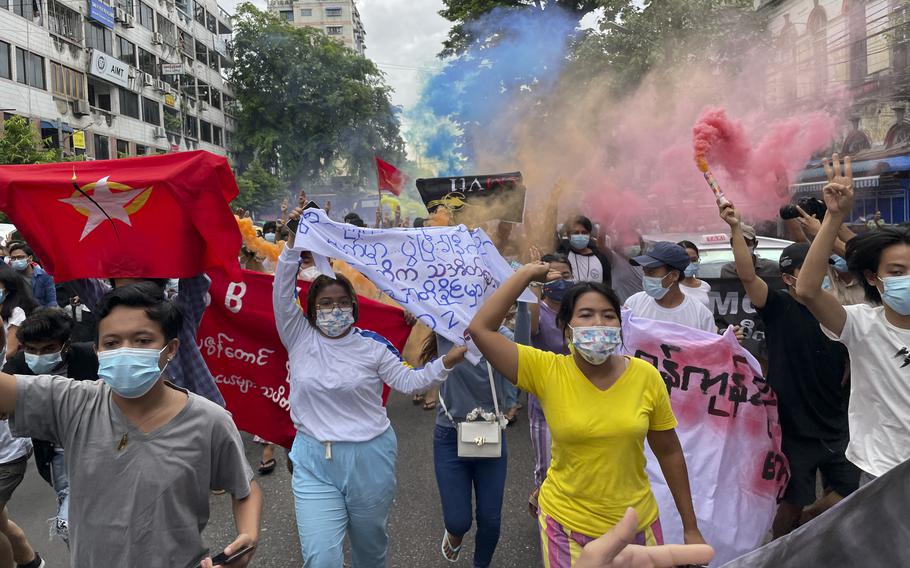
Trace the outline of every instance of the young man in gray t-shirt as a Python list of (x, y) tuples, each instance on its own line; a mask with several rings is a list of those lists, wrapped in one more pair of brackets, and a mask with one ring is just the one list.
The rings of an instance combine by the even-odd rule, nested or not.
[[(210, 564), (209, 550), (200, 537), (209, 519), (209, 494), (213, 489), (231, 492), (238, 537), (224, 550), (229, 555), (258, 542), (262, 497), (246, 459), (240, 437), (227, 410), (165, 381), (167, 364), (177, 354), (182, 315), (176, 304), (164, 302), (153, 285), (144, 283), (113, 289), (97, 308), (98, 328), (99, 382), (79, 382), (47, 375), (33, 377), (0, 374), (0, 414), (11, 414), (10, 425), (14, 434), (49, 440), (65, 448), (70, 482), (71, 566), (138, 566), (185, 568)], [(246, 567), (252, 551), (231, 564)]]

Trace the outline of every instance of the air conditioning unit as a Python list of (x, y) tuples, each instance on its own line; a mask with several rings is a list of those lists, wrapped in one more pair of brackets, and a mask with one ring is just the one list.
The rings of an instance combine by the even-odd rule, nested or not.
[(154, 32), (153, 35), (152, 39), (152, 43), (155, 45), (160, 45), (164, 43), (163, 36), (160, 32)]
[(117, 7), (116, 9), (115, 7), (115, 21), (118, 22), (125, 22), (126, 16), (126, 12), (121, 8)]
[(149, 73), (144, 73), (143, 76), (143, 85), (146, 86), (151, 86), (153, 85), (155, 80), (153, 76)]
[(161, 79), (157, 79), (155, 82), (156, 91), (157, 90), (160, 92), (165, 93), (167, 89), (167, 83)]
[(135, 25), (135, 17), (131, 14), (126, 14), (126, 17), (124, 21), (124, 27), (129, 28), (133, 28)]
[(91, 110), (89, 102), (86, 100), (78, 100), (73, 102), (73, 114), (77, 116), (86, 116), (90, 114)]
[(166, 134), (164, 128), (160, 127), (154, 127), (153, 132), (154, 137), (157, 139), (165, 138)]

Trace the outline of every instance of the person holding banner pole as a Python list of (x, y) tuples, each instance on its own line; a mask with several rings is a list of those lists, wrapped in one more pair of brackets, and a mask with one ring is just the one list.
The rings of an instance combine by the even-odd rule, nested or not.
[(823, 164), (829, 182), (823, 189), (827, 212), (817, 235), (810, 248), (796, 288), (797, 294), (819, 321), (827, 336), (847, 346), (850, 357), (851, 394), (848, 412), (850, 441), (846, 451), (847, 458), (861, 469), (860, 486), (872, 481), (910, 458), (910, 401), (906, 387), (910, 364), (910, 230), (903, 227), (887, 227), (855, 237), (847, 242), (846, 258), (850, 271), (862, 281), (870, 304), (843, 306), (836, 297), (821, 290), (832, 248), (842, 222), (850, 216), (854, 203), (854, 192), (851, 158), (846, 156), (843, 166), (835, 153), (831, 160), (824, 159)]
[(613, 354), (622, 342), (619, 299), (604, 284), (584, 282), (568, 289), (556, 318), (571, 346), (571, 355), (558, 355), (530, 347), (517, 345), (498, 333), (499, 325), (511, 304), (533, 282), (552, 278), (548, 263), (536, 262), (522, 267), (483, 304), (468, 329), (479, 350), (503, 376), (539, 398), (553, 436), (553, 461), (541, 491), (539, 523), (545, 568), (568, 568), (575, 565), (582, 548), (621, 522), (628, 507), (636, 508), (639, 521), (634, 542), (643, 545), (659, 545), (663, 539), (656, 502), (645, 469), (644, 439), (655, 454), (672, 494), (682, 521), (686, 544), (704, 544), (694, 511), (684, 454), (675, 431), (676, 423), (664, 381), (654, 367), (643, 360)]
[[(357, 297), (352, 285), (345, 277), (318, 276), (309, 288), (305, 313), (298, 304), (296, 282), (301, 252), (294, 249), (293, 235), (278, 259), (274, 280), (273, 303), (279, 336), (288, 352), (290, 383), (290, 413), (297, 432), (290, 456), (293, 463), (293, 487), (299, 538), (305, 568), (336, 568), (344, 564), (343, 544), (347, 533), (350, 539), (352, 568), (385, 567), (388, 549), (387, 523), (396, 488), (397, 441), (381, 399), (383, 384), (409, 395), (445, 381), (450, 371), (465, 358), (466, 347), (457, 346), (419, 371), (408, 367), (391, 343), (380, 335), (355, 327), (358, 315)], [(299, 208), (291, 213), (292, 226), (298, 223), (303, 210)]]
[(782, 450), (789, 462), (791, 476), (772, 525), (773, 538), (784, 536), (796, 528), (805, 509), (816, 502), (816, 481), (819, 471), (831, 492), (821, 503), (829, 507), (857, 490), (860, 472), (844, 455), (850, 438), (846, 412), (848, 393), (844, 380), (848, 362), (846, 348), (825, 336), (815, 318), (796, 291), (809, 247), (808, 243), (795, 243), (782, 250), (779, 262), (779, 269), (788, 290), (773, 290), (757, 273), (743, 232), (740, 214), (732, 203), (725, 201), (720, 207), (720, 217), (731, 227), (733, 249), (737, 272), (751, 303), (764, 320), (769, 354), (767, 380), (778, 396), (778, 409), (782, 430)]

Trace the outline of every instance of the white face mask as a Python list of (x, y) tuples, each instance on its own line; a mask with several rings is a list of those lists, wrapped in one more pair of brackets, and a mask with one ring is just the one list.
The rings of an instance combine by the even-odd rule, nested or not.
[(321, 273), (315, 266), (311, 266), (307, 268), (300, 271), (299, 274), (300, 279), (309, 282), (313, 282)]

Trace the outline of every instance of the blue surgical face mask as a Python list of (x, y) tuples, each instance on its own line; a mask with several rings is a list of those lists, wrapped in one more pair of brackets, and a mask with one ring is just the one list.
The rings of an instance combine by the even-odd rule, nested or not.
[(883, 283), (882, 301), (900, 315), (905, 316), (910, 315), (910, 275), (877, 278)]
[(828, 275), (825, 275), (822, 284), (822, 289), (826, 291), (830, 291), (832, 290), (832, 286), (831, 281)]
[(62, 363), (62, 350), (55, 353), (40, 355), (25, 353), (25, 361), (28, 366), (34, 373), (39, 375), (48, 373)]
[(98, 375), (114, 392), (124, 398), (133, 399), (142, 397), (149, 392), (162, 375), (164, 369), (159, 369), (159, 357), (167, 347), (160, 350), (135, 348), (123, 348), (98, 352), (99, 367)]
[(273, 244), (276, 240), (276, 233), (270, 232), (264, 234), (264, 239), (269, 242)]
[(686, 268), (684, 272), (686, 278), (690, 278), (696, 276), (698, 271), (699, 266), (698, 262), (691, 262)]
[(563, 299), (566, 292), (574, 283), (572, 280), (560, 279), (545, 284), (542, 289), (544, 296), (556, 302), (562, 302)]
[(834, 254), (831, 258), (835, 261), (833, 265), (836, 271), (843, 273), (849, 272), (849, 270), (847, 262), (844, 258)]
[(582, 250), (588, 247), (590, 240), (590, 236), (585, 234), (574, 234), (569, 237), (569, 241), (572, 248), (578, 250)]
[(670, 274), (668, 274), (663, 277), (655, 277), (643, 276), (643, 288), (646, 294), (657, 300), (662, 299), (669, 291), (669, 289), (663, 287), (663, 281)]
[(28, 267), (28, 259), (17, 259), (11, 261), (10, 266), (15, 270), (20, 272), (25, 271)]

